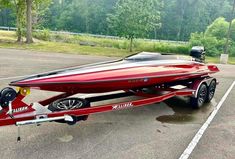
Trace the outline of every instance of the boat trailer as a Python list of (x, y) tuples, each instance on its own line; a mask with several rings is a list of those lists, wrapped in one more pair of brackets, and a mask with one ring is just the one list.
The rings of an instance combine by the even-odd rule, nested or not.
[[(90, 97), (82, 99), (78, 98), (80, 102), (75, 98), (67, 98), (77, 94), (77, 92), (63, 93), (59, 95), (37, 102), (30, 104), (25, 103), (23, 99), (30, 94), (30, 88), (21, 88), (20, 87), (14, 98), (14, 94), (11, 87), (6, 88), (2, 90), (2, 92), (6, 91), (4, 97), (10, 100), (3, 99), (3, 94), (0, 98), (0, 126), (15, 125), (18, 127), (18, 134), (17, 141), (20, 141), (20, 126), (25, 125), (34, 124), (38, 125), (41, 123), (54, 121), (58, 122), (65, 123), (72, 125), (79, 121), (87, 120), (88, 116), (89, 115), (97, 113), (113, 111), (133, 108), (156, 103), (162, 102), (170, 98), (177, 96), (185, 96), (190, 97), (190, 103), (194, 108), (198, 108), (202, 106), (205, 102), (209, 102), (213, 98), (217, 82), (216, 79), (208, 76), (201, 78), (188, 81), (157, 85), (153, 87), (149, 88), (144, 88), (133, 90), (127, 90), (113, 94), (103, 95), (99, 95), (94, 97)], [(141, 98), (139, 99), (117, 103), (94, 106), (91, 106), (91, 103), (100, 101), (120, 98), (125, 97), (129, 97), (131, 96), (137, 96)]]

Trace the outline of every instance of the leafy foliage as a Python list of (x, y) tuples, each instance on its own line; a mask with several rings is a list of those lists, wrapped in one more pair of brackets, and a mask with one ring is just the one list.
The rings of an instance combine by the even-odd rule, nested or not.
[[(59, 34), (51, 33), (50, 34), (48, 30), (44, 30), (41, 32), (34, 32), (34, 37), (38, 38), (39, 39), (54, 42), (76, 44), (76, 45), (85, 44), (88, 46), (91, 44), (95, 47), (109, 48), (113, 48), (122, 50), (122, 51), (127, 49), (131, 46), (128, 40), (123, 38), (121, 39), (116, 39), (102, 38), (92, 37), (88, 35), (75, 35)], [(187, 43), (183, 43), (181, 44), (177, 43), (163, 42), (150, 41), (146, 41), (142, 39), (136, 39), (133, 43), (133, 48), (135, 52), (147, 51), (154, 52), (172, 53), (187, 54), (189, 53), (190, 47)]]
[[(204, 45), (207, 50), (208, 55), (211, 56), (217, 56), (223, 53), (224, 49), (225, 41), (229, 24), (223, 17), (219, 17), (210, 25), (207, 28), (205, 32), (206, 33), (192, 33), (190, 38), (190, 42), (191, 46), (200, 45)], [(235, 28), (234, 30), (235, 24), (235, 20), (233, 20), (232, 32), (231, 33), (231, 38), (229, 42), (230, 46), (229, 52), (231, 56), (234, 56), (235, 54), (235, 38), (234, 40), (235, 34)]]
[[(11, 13), (10, 15), (15, 15), (15, 19), (12, 20), (15, 20), (15, 25), (17, 28), (17, 41), (20, 42), (22, 41), (22, 37), (24, 34), (26, 23), (26, 1), (24, 0), (0, 0), (0, 9), (3, 8), (4, 8), (0, 13), (6, 10), (6, 9), (10, 9)], [(34, 24), (38, 23), (38, 20), (36, 20), (36, 17), (40, 17), (41, 14), (42, 16), (42, 12), (46, 10), (48, 7), (51, 1), (52, 0), (34, 0), (33, 3), (33, 9), (34, 19)], [(6, 23), (9, 24), (9, 22)]]
[[(118, 0), (34, 0), (34, 27), (38, 28), (42, 29), (44, 28), (52, 30), (63, 30), (75, 32), (83, 32), (95, 34), (103, 34), (114, 35), (115, 33), (108, 28), (107, 15), (115, 13), (115, 7)], [(161, 0), (165, 4), (159, 8), (159, 3), (149, 7), (157, 7), (156, 11), (161, 11), (161, 29), (152, 29), (145, 34), (144, 37), (172, 40), (188, 41), (192, 32), (204, 32), (208, 26), (218, 17), (224, 17), (228, 20), (231, 10), (233, 0), (225, 0), (221, 1), (215, 0)], [(9, 6), (9, 2), (18, 1), (26, 1), (24, 0), (0, 0), (0, 26), (16, 26), (15, 19), (16, 13), (13, 8)], [(151, 2), (153, 0), (146, 0), (145, 3)], [(132, 0), (134, 4), (136, 0)], [(47, 1), (53, 1), (51, 3)]]
[(159, 9), (161, 5), (160, 1), (158, 0), (147, 0), (149, 1), (141, 0), (119, 0), (115, 7), (115, 11), (114, 13), (109, 15), (108, 18), (109, 26), (113, 32), (117, 35), (121, 37), (124, 37), (131, 40), (130, 49), (131, 52), (132, 48), (132, 40), (135, 38), (145, 37), (147, 33), (147, 32), (151, 31), (160, 26), (160, 13)]
[(205, 36), (211, 36), (215, 37), (220, 40), (225, 38), (227, 36), (227, 32), (229, 25), (229, 23), (224, 19), (226, 18), (220, 17), (216, 19), (213, 23), (208, 26), (206, 32), (205, 31)]
[(77, 32), (81, 32), (97, 34), (107, 34), (109, 31), (107, 26), (107, 22), (106, 20), (107, 14), (111, 13), (113, 8), (117, 0), (78, 0), (80, 1), (72, 0), (54, 0), (48, 11), (44, 16), (46, 20), (43, 24), (42, 27), (48, 28), (52, 30), (60, 30)]
[(160, 27), (160, 13), (158, 7), (160, 5), (160, 1), (158, 0), (147, 0), (149, 1), (141, 0), (135, 0), (137, 1), (129, 0), (119, 0), (115, 8), (115, 12), (114, 13), (109, 15), (108, 18), (109, 25), (113, 32), (122, 37), (124, 37), (128, 39), (134, 38), (145, 37), (147, 32), (152, 30), (156, 27)]
[(204, 32), (208, 25), (212, 23), (215, 19), (221, 16), (228, 18), (232, 7), (232, 0), (225, 0), (221, 1), (215, 0), (163, 0), (164, 4), (162, 20), (162, 28), (158, 31), (157, 38), (161, 39), (184, 40), (188, 40), (192, 32)]
[[(139, 37), (186, 41), (190, 40), (191, 45), (205, 45), (210, 56), (216, 56), (223, 52), (225, 40), (227, 33), (228, 24), (227, 20), (230, 19), (230, 14), (232, 7), (233, 0), (225, 0), (221, 1), (215, 0), (132, 0), (33, 0), (33, 25), (34, 29), (46, 29), (41, 33), (35, 33), (34, 35), (46, 40), (51, 38), (48, 30), (62, 30), (76, 32), (80, 32), (96, 34), (117, 35), (129, 38), (134, 38)], [(0, 26), (17, 26), (18, 41), (22, 41), (21, 37), (25, 35), (26, 15), (25, 0), (0, 0)], [(230, 55), (235, 55), (235, 19), (231, 28), (231, 38), (229, 42), (229, 49)], [(146, 44), (150, 46), (145, 48), (148, 50), (163, 50), (169, 53), (171, 49), (164, 44), (160, 47)], [(127, 48), (133, 46), (126, 41), (120, 44), (115, 42), (115, 46), (122, 48)], [(138, 50), (136, 45), (146, 45), (135, 41), (133, 41), (134, 49)], [(55, 35), (59, 37), (52, 36), (53, 39), (65, 38)], [(69, 42), (71, 38), (64, 39)], [(114, 45), (107, 43), (107, 46)]]

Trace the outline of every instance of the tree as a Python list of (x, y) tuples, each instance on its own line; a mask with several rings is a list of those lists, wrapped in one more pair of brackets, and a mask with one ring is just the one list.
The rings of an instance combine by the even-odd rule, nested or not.
[(233, 19), (234, 14), (235, 10), (235, 0), (234, 0), (233, 5), (233, 10), (232, 8), (231, 16), (229, 20), (229, 25), (227, 33), (227, 37), (225, 45), (224, 54), (227, 54), (229, 46), (229, 41), (231, 34), (231, 30)]
[(25, 23), (24, 19), (25, 11), (25, 1), (23, 0), (0, 0), (0, 3), (1, 7), (6, 8), (11, 8), (14, 13), (15, 11), (16, 15), (16, 21), (17, 33), (16, 31), (17, 35), (17, 42), (21, 42), (22, 41), (23, 27)]
[(111, 13), (113, 9), (113, 6), (116, 4), (117, 0), (78, 0), (80, 1), (74, 0), (62, 0), (64, 1), (53, 0), (53, 2), (48, 11), (44, 16), (46, 21), (45, 20), (42, 26), (48, 28), (52, 30), (63, 30), (75, 32), (83, 32), (95, 34), (107, 34), (108, 32), (107, 19), (106, 21), (107, 15), (107, 14)]
[[(65, 0), (32, 0), (32, 28), (43, 29), (45, 28), (53, 30), (63, 30), (75, 32), (83, 32), (95, 34), (118, 35), (112, 27), (107, 27), (111, 24), (106, 20), (110, 20), (109, 16), (110, 14), (114, 15), (117, 11), (117, 2), (121, 5), (122, 1), (134, 1), (129, 3), (130, 5), (128, 9), (134, 8), (139, 11), (139, 14), (144, 14), (147, 9), (143, 7), (139, 8), (132, 6), (132, 4), (136, 5), (141, 0)], [(192, 32), (204, 32), (213, 21), (219, 17), (224, 17), (228, 22), (230, 18), (233, 0), (162, 0), (166, 5), (162, 6), (160, 1), (156, 5), (152, 5), (150, 8), (147, 6), (151, 15), (151, 9), (155, 7), (157, 12), (161, 11), (161, 27), (158, 25), (155, 28), (148, 31), (142, 37), (149, 38), (186, 41), (189, 39)], [(25, 32), (26, 24), (26, 0), (0, 0), (0, 26), (17, 26), (18, 39), (23, 40), (19, 37)], [(146, 0), (145, 4), (150, 3), (155, 0)], [(232, 26), (230, 30), (234, 30)], [(130, 15), (124, 15), (125, 17)]]
[[(217, 56), (221, 54), (224, 50), (224, 46), (226, 42), (227, 33), (228, 33), (229, 22), (226, 21), (225, 18), (221, 17), (219, 17), (207, 27), (205, 33), (193, 33), (191, 34), (190, 43), (192, 46), (197, 45), (202, 45), (206, 47), (207, 51), (207, 55), (212, 56)], [(235, 37), (235, 18), (232, 22), (231, 26), (231, 37), (228, 42), (228, 43), (230, 47), (228, 50), (229, 51), (231, 55), (235, 55)]]
[(130, 50), (132, 53), (133, 39), (136, 38), (144, 37), (146, 36), (148, 32), (153, 30), (157, 27), (160, 26), (160, 14), (159, 10), (162, 4), (159, 0), (134, 0), (136, 1), (130, 0), (119, 0), (116, 5), (115, 8), (114, 13), (109, 15), (108, 18), (109, 26), (112, 30), (117, 35), (121, 37), (124, 37), (130, 40)]
[(31, 43), (33, 42), (32, 31), (32, 27), (33, 23), (32, 18), (33, 14), (32, 16), (32, 10), (33, 8), (36, 13), (39, 12), (38, 7), (35, 7), (41, 4), (46, 4), (45, 6), (44, 10), (48, 8), (46, 6), (48, 6), (50, 4), (51, 0), (26, 0), (26, 7), (27, 5), (26, 10), (27, 8), (26, 15), (27, 22), (26, 31), (26, 43), (30, 44)]
[(216, 19), (213, 23), (208, 26), (205, 32), (205, 35), (208, 36), (213, 36), (217, 38), (218, 39), (224, 39), (226, 37), (227, 33), (227, 29), (229, 25), (229, 23), (224, 19), (226, 18), (220, 17)]
[(14, 3), (16, 14), (16, 21), (17, 33), (16, 31), (17, 35), (17, 42), (22, 42), (23, 28), (25, 25), (25, 1), (23, 0), (15, 0)]
[[(26, 42), (29, 43), (33, 42), (32, 35), (32, 11), (33, 9), (36, 13), (37, 12), (39, 11), (37, 6), (41, 4), (47, 4), (47, 6), (50, 4), (51, 0), (0, 0), (0, 3), (1, 7), (5, 8), (9, 8), (12, 9), (13, 12), (15, 12), (16, 18), (16, 22), (15, 22), (17, 29), (17, 42), (22, 42), (23, 30), (26, 24), (26, 35), (27, 34), (26, 38)], [(48, 7), (45, 7), (42, 9), (46, 9)], [(26, 23), (26, 19), (27, 19), (27, 23)]]
[(207, 26), (212, 23), (215, 19), (221, 16), (227, 18), (229, 17), (229, 13), (231, 6), (231, 0), (225, 0), (221, 1), (215, 0), (163, 0), (165, 5), (164, 5), (162, 13), (162, 26), (158, 33), (158, 38), (162, 39), (177, 40), (181, 40), (186, 41), (189, 39), (191, 32), (204, 32)]
[(232, 41), (234, 41), (235, 43), (235, 18), (232, 22), (231, 31), (231, 37)]

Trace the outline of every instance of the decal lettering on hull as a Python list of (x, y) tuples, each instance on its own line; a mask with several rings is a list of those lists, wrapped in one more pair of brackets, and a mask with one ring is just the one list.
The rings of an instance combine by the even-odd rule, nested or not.
[(13, 113), (17, 113), (22, 112), (27, 110), (28, 108), (26, 105), (25, 107), (21, 107), (19, 108), (13, 109)]
[(147, 78), (143, 78), (145, 79), (134, 79), (128, 80), (129, 83), (133, 83), (144, 82), (148, 82), (150, 80)]
[(118, 104), (112, 106), (113, 108), (113, 110), (119, 110), (129, 108), (134, 106), (132, 102), (128, 102), (130, 103)]

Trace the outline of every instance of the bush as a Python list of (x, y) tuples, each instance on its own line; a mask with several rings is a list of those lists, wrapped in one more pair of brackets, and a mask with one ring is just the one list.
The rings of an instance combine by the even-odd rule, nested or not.
[(220, 17), (216, 19), (212, 24), (208, 26), (205, 32), (206, 37), (207, 36), (211, 36), (215, 37), (220, 40), (226, 37), (227, 35), (228, 28), (229, 26), (229, 22), (228, 22), (224, 19), (226, 18)]
[(229, 50), (229, 55), (235, 57), (235, 42), (232, 42), (230, 46), (228, 52)]
[(219, 40), (218, 41), (216, 37), (204, 37), (202, 40), (202, 42), (205, 47), (207, 51), (207, 55), (210, 56), (217, 56), (222, 53), (219, 51), (223, 49), (223, 46), (221, 46), (221, 42)]
[(204, 36), (204, 34), (202, 33), (192, 33), (190, 39), (190, 44), (191, 48), (193, 46), (203, 46), (205, 47), (207, 51), (206, 52), (207, 56), (216, 56), (220, 55), (223, 51), (224, 45), (225, 40), (223, 39), (219, 40), (215, 37), (211, 36)]
[[(121, 49), (129, 49), (130, 41), (131, 40), (125, 39), (116, 39), (102, 38), (94, 37), (87, 35), (78, 35), (60, 34), (50, 33), (50, 31), (48, 30), (44, 30), (39, 32), (34, 32), (34, 37), (38, 39), (48, 41), (61, 42), (79, 44), (94, 44), (94, 46), (107, 47), (111, 47)], [(140, 39), (134, 39), (133, 44), (133, 50), (141, 52), (141, 51), (156, 52), (167, 53), (171, 53), (188, 54), (189, 52), (190, 46), (187, 44), (180, 44), (174, 43), (160, 42), (148, 41)]]
[(66, 34), (51, 34), (51, 41), (59, 42), (72, 43), (77, 43), (75, 42), (76, 40), (74, 37), (74, 36)]
[[(221, 18), (217, 18), (212, 24), (208, 26), (205, 32), (206, 33), (192, 33), (190, 39), (190, 44), (191, 46), (202, 45), (206, 48), (208, 57), (209, 56), (219, 56), (222, 52), (223, 54), (226, 39), (227, 35), (228, 26), (229, 24), (225, 19), (220, 17)], [(228, 53), (229, 51), (230, 56), (235, 56), (235, 21), (234, 19), (232, 24), (231, 31), (231, 40), (230, 38)]]
[(202, 41), (202, 40), (204, 37), (203, 33), (199, 33), (195, 32), (197, 33), (191, 33), (190, 40), (191, 41), (189, 41), (191, 46), (200, 46), (204, 45)]
[(33, 36), (38, 39), (41, 40), (50, 41), (50, 31), (46, 29), (43, 29), (45, 30), (34, 32), (33, 31)]
[(187, 44), (178, 44), (162, 42), (151, 42), (140, 40), (136, 40), (138, 41), (133, 44), (135, 44), (134, 47), (137, 51), (146, 51), (153, 52), (168, 53), (188, 54), (187, 55), (189, 54), (190, 46)]

